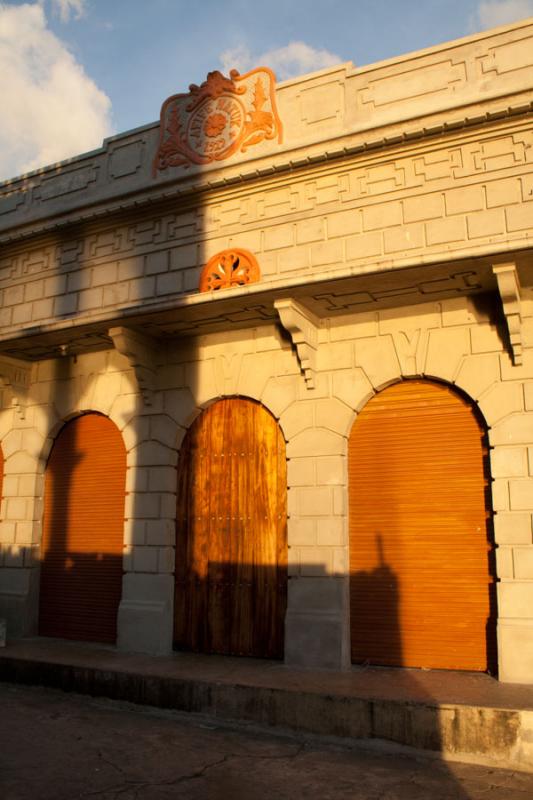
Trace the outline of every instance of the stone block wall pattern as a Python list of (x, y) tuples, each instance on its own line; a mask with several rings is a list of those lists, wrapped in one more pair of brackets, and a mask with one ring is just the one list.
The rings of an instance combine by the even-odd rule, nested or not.
[[(157, 123), (108, 139), (100, 150), (0, 185), (0, 445), (4, 460), (0, 526), (0, 617), (7, 619), (8, 638), (37, 632), (46, 465), (55, 439), (68, 420), (92, 411), (112, 420), (127, 450), (121, 597), (117, 617), (117, 647), (158, 655), (172, 651), (176, 549), (176, 468), (183, 438), (198, 414), (222, 397), (248, 398), (262, 404), (278, 422), (286, 444), (287, 472), (288, 589), (284, 652), (286, 664), (343, 670), (350, 667), (348, 492), (347, 441), (357, 416), (377, 392), (409, 378), (437, 380), (460, 390), (476, 405), (489, 433), (491, 482), (487, 502), (494, 528), (497, 589), (498, 676), (503, 681), (533, 683), (533, 161), (532, 19), (363, 68), (345, 64), (278, 84), (275, 97), (284, 139), (265, 139), (223, 161), (151, 172), (160, 132)], [(218, 253), (253, 253), (260, 279), (218, 291), (198, 291), (202, 270)]]

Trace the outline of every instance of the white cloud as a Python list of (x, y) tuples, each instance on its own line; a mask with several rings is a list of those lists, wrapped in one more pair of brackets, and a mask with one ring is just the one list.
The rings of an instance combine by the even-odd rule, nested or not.
[(339, 63), (343, 60), (337, 55), (325, 49), (320, 50), (300, 41), (293, 41), (284, 47), (268, 51), (256, 56), (244, 45), (222, 52), (219, 57), (223, 70), (227, 73), (234, 68), (242, 72), (258, 66), (268, 66), (275, 72), (278, 79), (282, 80), (302, 74), (322, 69)]
[(479, 3), (475, 14), (474, 27), (478, 29), (485, 29), (495, 27), (523, 19), (533, 15), (533, 0), (487, 0)]
[(39, 3), (14, 6), (0, 3), (0, 96), (2, 100), (2, 122), (0, 126), (0, 179), (13, 176), (100, 146), (103, 138), (112, 132), (110, 117), (111, 101), (86, 74), (62, 41), (48, 29), (44, 12)]
[(52, 10), (59, 15), (61, 22), (67, 23), (70, 19), (71, 13), (73, 14), (75, 19), (79, 19), (84, 16), (86, 10), (85, 6), (86, 4), (86, 0), (51, 0)]

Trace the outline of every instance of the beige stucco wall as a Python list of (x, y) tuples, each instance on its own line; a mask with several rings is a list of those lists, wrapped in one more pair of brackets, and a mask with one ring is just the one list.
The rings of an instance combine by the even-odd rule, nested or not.
[[(11, 636), (35, 632), (38, 612), (40, 546), (45, 464), (55, 436), (67, 419), (94, 410), (108, 415), (122, 432), (128, 455), (123, 594), (119, 614), (119, 647), (156, 653), (170, 652), (172, 642), (176, 464), (183, 435), (193, 419), (218, 397), (240, 395), (257, 399), (276, 416), (287, 441), (290, 581), (286, 629), (286, 662), (339, 669), (349, 666), (347, 438), (358, 412), (375, 392), (404, 377), (423, 376), (453, 383), (477, 403), (489, 429), (498, 583), (499, 678), (533, 683), (533, 141), (531, 80), (533, 21), (529, 21), (368, 67), (339, 66), (280, 85), (276, 94), (284, 128), (283, 143), (265, 142), (222, 163), (152, 175), (152, 164), (158, 129), (154, 124), (107, 141), (102, 150), (0, 186), (0, 377), (4, 383), (0, 409), (0, 441), (5, 460), (4, 496), (0, 510), (0, 616), (6, 615)], [(249, 248), (259, 261), (261, 281), (226, 292), (199, 294), (199, 275), (208, 258), (227, 247)], [(508, 262), (517, 266), (510, 279), (501, 282), (492, 269)]]
[[(29, 242), (5, 246), (0, 255), (0, 285), (3, 289), (0, 316), (0, 341), (31, 333), (36, 326), (69, 329), (73, 321), (78, 325), (114, 319), (132, 309), (162, 310), (177, 302), (194, 316), (211, 298), (197, 294), (200, 271), (209, 258), (226, 247), (237, 246), (251, 250), (259, 260), (262, 278), (260, 286), (247, 286), (240, 292), (254, 295), (254, 306), (259, 308), (263, 301), (255, 294), (324, 279), (476, 257), (504, 257), (512, 251), (530, 246), (533, 211), (533, 131), (529, 120), (496, 122), (474, 133), (446, 134), (435, 140), (387, 148), (387, 152), (367, 153), (329, 165), (317, 165), (287, 176), (267, 178), (253, 186), (211, 192), (208, 197), (196, 198), (192, 207), (180, 203), (163, 212), (145, 211), (137, 221), (110, 219)], [(458, 269), (457, 284), (466, 290), (479, 279), (471, 267)], [(432, 291), (421, 274), (413, 290), (422, 295)]]
[[(166, 653), (171, 647), (173, 596), (175, 488), (178, 448), (185, 431), (200, 410), (221, 396), (244, 395), (261, 401), (278, 419), (287, 442), (290, 582), (286, 632), (286, 660), (291, 663), (342, 668), (349, 663), (347, 438), (357, 414), (374, 392), (404, 377), (427, 376), (454, 383), (477, 403), (489, 427), (497, 551), (500, 670), (502, 680), (533, 681), (533, 543), (531, 519), (533, 508), (533, 341), (529, 338), (523, 367), (512, 367), (505, 345), (503, 322), (478, 299), (458, 299), (330, 320), (320, 329), (315, 389), (307, 388), (295, 353), (275, 326), (193, 338), (171, 345), (161, 354), (157, 388), (151, 408), (143, 404), (127, 360), (113, 351), (38, 363), (35, 367), (25, 420), (8, 408), (0, 416), (0, 432), (6, 461), (1, 533), (3, 567), (0, 599), (14, 633), (34, 631), (38, 598), (38, 573), (44, 467), (53, 439), (65, 419), (90, 409), (107, 414), (121, 430), (129, 456), (124, 541), (124, 591), (119, 616), (119, 646)], [(533, 335), (533, 316), (530, 312), (525, 328)]]

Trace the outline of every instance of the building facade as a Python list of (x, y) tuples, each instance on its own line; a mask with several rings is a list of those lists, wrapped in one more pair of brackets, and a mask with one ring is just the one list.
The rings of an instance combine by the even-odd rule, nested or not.
[(212, 72), (203, 84), (165, 101), (159, 122), (107, 139), (101, 149), (0, 185), (0, 342), (1, 410), (0, 616), (7, 618), (8, 636), (43, 635), (115, 643), (122, 649), (159, 654), (183, 649), (284, 659), (288, 664), (343, 669), (352, 662), (491, 671), (506, 681), (533, 683), (533, 24), (531, 20), (369, 66), (345, 64), (281, 83), (265, 68), (227, 77)]

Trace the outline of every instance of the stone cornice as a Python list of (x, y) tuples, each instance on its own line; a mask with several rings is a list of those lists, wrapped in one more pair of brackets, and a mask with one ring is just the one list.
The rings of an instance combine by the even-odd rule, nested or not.
[[(298, 156), (299, 150), (293, 148), (282, 151), (274, 164), (270, 158), (265, 166), (254, 166), (258, 160), (252, 160), (241, 165), (250, 167), (248, 171), (232, 172), (225, 176), (210, 172), (200, 173), (195, 176), (198, 180), (180, 180), (158, 185), (154, 190), (141, 189), (122, 196), (80, 207), (71, 213), (51, 215), (34, 223), (17, 225), (4, 235), (0, 234), (0, 244), (6, 245), (56, 231), (72, 225), (100, 220), (111, 215), (143, 208), (174, 199), (192, 199), (199, 195), (215, 195), (259, 181), (275, 180), (287, 173), (307, 174), (310, 168), (319, 168), (344, 162), (348, 165), (365, 155), (406, 147), (444, 135), (451, 135), (513, 120), (523, 121), (533, 115), (533, 100), (521, 98), (520, 102), (487, 110), (432, 123), (431, 119), (419, 119), (421, 126), (400, 132), (383, 130), (383, 135), (373, 138), (349, 137), (345, 135), (323, 142), (324, 149), (302, 148), (302, 155)], [(358, 138), (352, 145), (347, 138)]]
[[(43, 323), (38, 329), (18, 329), (0, 337), (0, 351), (24, 359), (55, 357), (63, 344), (73, 341), (84, 342), (89, 334), (96, 336), (95, 349), (107, 348), (115, 337), (126, 356), (124, 342), (133, 354), (132, 339), (143, 338), (143, 347), (135, 352), (146, 354), (145, 343), (168, 335), (164, 329), (169, 326), (174, 330), (170, 337), (201, 333), (204, 319), (209, 324), (219, 320), (223, 327), (246, 327), (269, 324), (280, 318), (274, 303), (288, 298), (299, 303), (319, 318), (352, 313), (346, 303), (346, 294), (364, 291), (368, 284), (386, 289), (385, 295), (390, 298), (393, 284), (415, 286), (418, 280), (424, 282), (435, 280), (443, 287), (442, 294), (406, 294), (401, 289), (398, 296), (392, 298), (393, 303), (408, 304), (439, 300), (447, 297), (497, 290), (494, 267), (508, 263), (531, 263), (532, 255), (521, 254), (508, 246), (499, 253), (489, 245), (482, 257), (474, 259), (464, 252), (461, 260), (456, 253), (437, 260), (413, 258), (403, 260), (401, 267), (390, 267), (365, 272), (344, 267), (332, 270), (327, 273), (310, 275), (277, 281), (271, 280), (239, 287), (223, 292), (193, 293), (124, 308), (107, 310), (71, 319)], [(371, 311), (377, 304), (363, 305), (355, 303), (354, 312)], [(34, 356), (44, 340), (48, 354)], [(236, 318), (237, 312), (244, 309), (246, 313), (242, 325)], [(143, 357), (139, 364), (145, 368), (154, 359)], [(150, 379), (145, 382), (149, 399)], [(250, 319), (250, 311), (255, 311), (257, 318)], [(156, 352), (156, 347), (151, 345), (150, 352)], [(127, 338), (119, 337), (126, 330)]]

